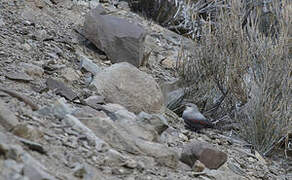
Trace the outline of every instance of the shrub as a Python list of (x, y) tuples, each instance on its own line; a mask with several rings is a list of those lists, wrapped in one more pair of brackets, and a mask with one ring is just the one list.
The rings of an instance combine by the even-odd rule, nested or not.
[[(291, 110), (292, 84), (292, 62), (289, 58), (289, 51), (288, 47), (289, 39), (288, 32), (291, 21), (289, 14), (291, 14), (291, 6), (287, 0), (282, 2), (282, 7), (278, 5), (279, 1), (258, 3), (258, 2), (247, 5), (238, 0), (233, 1), (229, 1), (230, 10), (221, 10), (216, 18), (216, 23), (210, 23), (206, 22), (202, 27), (202, 37), (200, 42), (197, 42), (193, 52), (186, 52), (182, 46), (177, 64), (177, 69), (178, 75), (185, 81), (185, 88), (189, 98), (198, 103), (211, 102), (208, 107), (214, 118), (227, 113), (235, 112), (234, 120), (240, 124), (239, 133), (244, 138), (250, 143), (254, 145), (256, 149), (264, 155), (267, 155), (275, 145), (277, 141), (287, 133), (288, 129), (288, 124), (292, 116)], [(220, 104), (220, 112), (218, 110)]]

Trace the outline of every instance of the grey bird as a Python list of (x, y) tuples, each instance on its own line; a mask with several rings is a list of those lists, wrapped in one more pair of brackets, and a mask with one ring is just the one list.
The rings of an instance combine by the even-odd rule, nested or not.
[(213, 123), (209, 120), (202, 114), (199, 112), (198, 108), (195, 104), (189, 103), (185, 104), (186, 108), (183, 113), (182, 117), (184, 120), (186, 128), (197, 132), (198, 131), (201, 129), (206, 128), (212, 128), (214, 127)]

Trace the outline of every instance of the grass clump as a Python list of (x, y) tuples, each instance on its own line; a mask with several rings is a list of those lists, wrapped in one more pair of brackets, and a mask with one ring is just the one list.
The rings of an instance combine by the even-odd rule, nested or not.
[(180, 77), (184, 80), (185, 88), (189, 97), (193, 101), (205, 106), (207, 110), (213, 118), (220, 116), (235, 114), (232, 119), (240, 124), (238, 130), (239, 134), (250, 143), (254, 145), (256, 149), (264, 155), (268, 155), (275, 146), (279, 139), (287, 134), (289, 129), (289, 125), (292, 121), (292, 114), (291, 110), (292, 106), (292, 67), (291, 54), (289, 54), (289, 40), (290, 42), (289, 25), (291, 29), (291, 5), (288, 0), (278, 1), (248, 1), (234, 0), (225, 2), (228, 3), (228, 10), (224, 9), (218, 10), (218, 14), (215, 22), (206, 21), (202, 26), (202, 35), (200, 40), (192, 52), (186, 52), (182, 46), (177, 64), (177, 71)]

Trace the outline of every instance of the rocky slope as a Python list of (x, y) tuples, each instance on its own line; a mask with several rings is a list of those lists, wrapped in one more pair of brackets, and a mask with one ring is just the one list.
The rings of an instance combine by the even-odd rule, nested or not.
[[(192, 41), (178, 35), (129, 11), (126, 2), (120, 2), (114, 6), (110, 2), (58, 0), (34, 0), (22, 1), (0, 0), (0, 7), (0, 179), (6, 180), (83, 179), (89, 180), (100, 179), (125, 179), (129, 180), (174, 179), (292, 179), (291, 164), (264, 158), (256, 152), (252, 152), (247, 142), (232, 137), (232, 132), (223, 132), (216, 129), (196, 133), (185, 130), (182, 119), (165, 107), (165, 94), (173, 88), (160, 88), (164, 84), (175, 80), (173, 68), (180, 45), (180, 41), (184, 41), (186, 48), (194, 48)], [(89, 31), (85, 22), (88, 13), (101, 4), (105, 8), (102, 16), (110, 16), (138, 24), (146, 32), (140, 43), (136, 42), (128, 32), (126, 38), (118, 39), (117, 43), (126, 41), (123, 47), (135, 45), (130, 52), (129, 63), (118, 61), (119, 53), (127, 61), (125, 57), (126, 48), (122, 52), (111, 48), (115, 45), (101, 44), (103, 52), (95, 47), (99, 42), (90, 43)], [(111, 25), (105, 34), (111, 30), (115, 32), (110, 37), (116, 38), (115, 33), (121, 32), (123, 28), (113, 30)], [(140, 51), (140, 44), (145, 47), (143, 55), (135, 52)], [(134, 62), (137, 55), (139, 62)], [(126, 26), (125, 30), (133, 26)]]

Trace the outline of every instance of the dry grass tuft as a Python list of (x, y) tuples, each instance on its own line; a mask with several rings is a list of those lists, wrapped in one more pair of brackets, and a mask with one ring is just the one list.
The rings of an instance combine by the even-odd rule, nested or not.
[[(255, 3), (247, 5), (239, 0), (229, 1), (230, 10), (221, 10), (216, 18), (216, 22), (202, 24), (202, 38), (196, 45), (194, 52), (186, 52), (182, 46), (177, 64), (177, 71), (179, 75), (185, 82), (186, 90), (190, 98), (194, 101), (203, 104), (207, 102), (211, 102), (207, 109), (213, 110), (213, 117), (225, 114), (233, 109), (236, 115), (234, 119), (240, 124), (239, 133), (249, 142), (254, 145), (256, 149), (264, 155), (268, 155), (275, 146), (276, 142), (288, 132), (288, 124), (292, 122), (292, 97), (292, 66), (291, 55), (289, 55), (289, 26), (291, 26), (291, 5), (288, 0), (283, 0), (281, 7), (278, 3), (281, 1), (259, 1)], [(221, 112), (217, 112), (220, 104)]]

